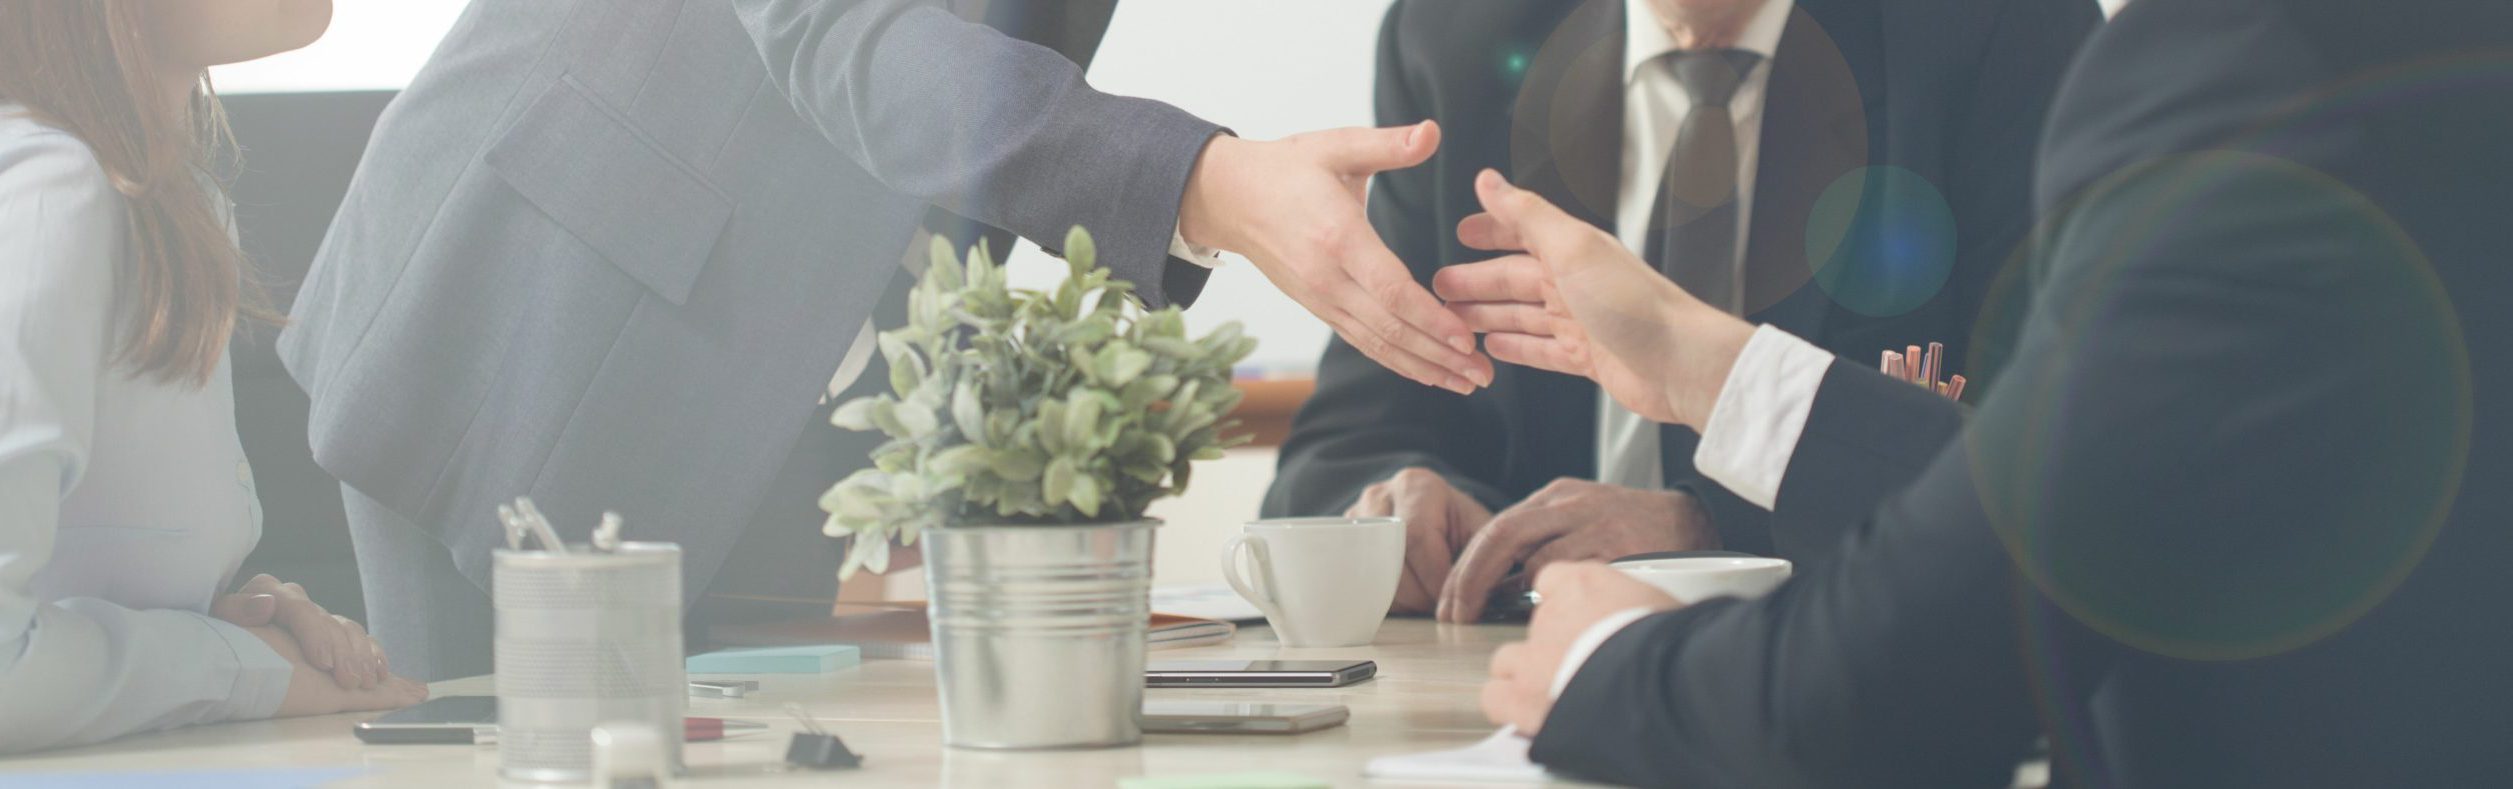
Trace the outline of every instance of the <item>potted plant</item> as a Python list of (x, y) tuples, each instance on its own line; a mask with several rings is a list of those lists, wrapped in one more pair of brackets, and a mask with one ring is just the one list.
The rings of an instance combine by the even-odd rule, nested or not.
[(1177, 307), (1145, 312), (1127, 284), (1097, 265), (1090, 235), (1076, 227), (1065, 242), (1071, 277), (1050, 291), (1012, 290), (983, 245), (972, 250), (965, 269), (946, 240), (936, 239), (925, 276), (911, 293), (908, 325), (878, 335), (890, 372), (890, 393), (845, 402), (831, 417), (839, 428), (880, 431), (891, 439), (872, 452), (873, 465), (838, 482), (823, 498), (828, 535), (854, 537), (840, 572), (886, 571), (890, 543), (922, 544), (946, 742), (963, 748), (1105, 747), (1138, 742), (1154, 526), (1144, 515), (1149, 504), (1186, 488), (1194, 460), (1216, 458), (1237, 440), (1226, 417), (1239, 400), (1229, 372), (1256, 344), (1234, 323), (1192, 340)]

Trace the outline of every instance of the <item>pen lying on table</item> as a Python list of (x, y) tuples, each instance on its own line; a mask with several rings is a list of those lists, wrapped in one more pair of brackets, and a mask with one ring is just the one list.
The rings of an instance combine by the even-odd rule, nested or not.
[(706, 717), (686, 717), (684, 721), (684, 741), (697, 742), (719, 740), (734, 734), (768, 729), (768, 725), (759, 722)]

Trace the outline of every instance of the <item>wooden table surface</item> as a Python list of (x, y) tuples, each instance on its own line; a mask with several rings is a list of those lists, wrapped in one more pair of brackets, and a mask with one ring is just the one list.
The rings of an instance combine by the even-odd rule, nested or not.
[[(998, 753), (943, 747), (931, 663), (916, 661), (873, 661), (824, 675), (762, 675), (762, 691), (740, 700), (692, 699), (689, 714), (770, 722), (771, 730), (687, 747), (688, 785), (902, 787), (1107, 787), (1129, 776), (1278, 771), (1301, 773), (1342, 786), (1368, 786), (1361, 769), (1374, 756), (1469, 746), (1493, 730), (1477, 711), (1477, 694), (1491, 648), (1519, 634), (1519, 626), (1446, 626), (1413, 618), (1387, 621), (1373, 647), (1344, 649), (1285, 649), (1262, 627), (1244, 628), (1229, 644), (1152, 652), (1152, 658), (1368, 658), (1380, 663), (1378, 679), (1342, 689), (1278, 690), (1238, 689), (1149, 689), (1147, 698), (1317, 702), (1346, 704), (1353, 713), (1345, 726), (1301, 735), (1149, 735), (1140, 747), (1095, 750)], [(340, 715), (198, 727), (126, 739), (97, 746), (0, 759), (0, 785), (10, 784), (6, 773), (345, 767), (365, 769), (329, 786), (418, 787), (484, 786), (497, 784), (495, 749), (488, 746), (367, 746), (352, 738), (350, 726), (372, 715)], [(863, 769), (828, 773), (777, 771), (790, 732), (798, 728), (780, 705), (796, 700), (867, 760)], [(484, 677), (436, 683), (436, 695), (489, 694), (490, 681)]]

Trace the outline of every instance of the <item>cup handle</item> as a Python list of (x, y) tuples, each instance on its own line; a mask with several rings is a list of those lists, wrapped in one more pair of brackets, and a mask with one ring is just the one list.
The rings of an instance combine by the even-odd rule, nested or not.
[[(1256, 587), (1270, 586), (1267, 580), (1272, 576), (1269, 552), (1261, 539), (1251, 539), (1246, 533), (1232, 537), (1222, 548), (1221, 555), (1224, 577), (1234, 590), (1264, 613), (1271, 622), (1279, 624), (1286, 621), (1275, 601), (1267, 594), (1259, 592)], [(1257, 583), (1253, 585), (1243, 578), (1240, 571), (1240, 554), (1243, 547), (1252, 555), (1256, 565)]]

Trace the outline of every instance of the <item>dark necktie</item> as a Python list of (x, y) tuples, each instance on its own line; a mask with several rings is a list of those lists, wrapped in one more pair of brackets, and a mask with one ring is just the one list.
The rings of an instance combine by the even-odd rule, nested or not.
[(1744, 307), (1737, 251), (1737, 182), (1740, 168), (1734, 122), (1729, 107), (1737, 88), (1761, 59), (1756, 53), (1730, 49), (1678, 51), (1661, 57), (1656, 66), (1669, 69), (1692, 103), (1682, 122), (1662, 176), (1652, 220), (1660, 224), (1648, 238), (1644, 256), (1680, 286), (1710, 304), (1736, 314)]
[[(1643, 256), (1678, 285), (1710, 305), (1740, 315), (1743, 308), (1741, 261), (1737, 251), (1739, 154), (1730, 103), (1743, 80), (1761, 60), (1758, 54), (1739, 50), (1693, 50), (1663, 55), (1655, 65), (1669, 69), (1692, 103), (1681, 124), (1660, 183)], [(1661, 485), (1689, 477), (1698, 437), (1691, 429), (1661, 425), (1658, 434)]]

